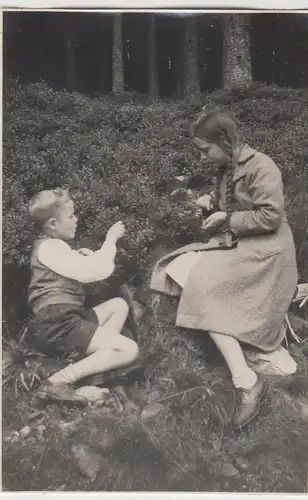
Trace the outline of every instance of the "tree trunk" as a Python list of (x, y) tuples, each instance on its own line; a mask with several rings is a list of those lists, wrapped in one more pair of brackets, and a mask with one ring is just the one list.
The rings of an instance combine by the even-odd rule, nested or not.
[(65, 86), (68, 91), (73, 91), (76, 87), (76, 81), (75, 58), (75, 52), (74, 29), (71, 18), (69, 18), (70, 14), (68, 14), (64, 19), (63, 25), (64, 37), (65, 64)]
[(3, 60), (2, 72), (3, 78), (3, 87), (6, 87), (8, 82), (9, 76), (9, 67), (8, 63), (9, 47), (11, 37), (12, 27), (12, 23), (8, 13), (4, 12), (3, 15), (2, 21), (3, 27), (3, 34), (2, 38), (3, 50), (2, 54)]
[(232, 14), (224, 15), (224, 43), (223, 66), (223, 88), (248, 87), (252, 84), (252, 72), (250, 48), (250, 40), (248, 27), (250, 22), (250, 15)]
[(157, 62), (156, 43), (155, 28), (156, 24), (155, 19), (155, 14), (150, 14), (150, 22), (148, 44), (148, 92), (151, 97), (157, 97), (159, 92), (158, 85)]
[(112, 91), (116, 94), (120, 94), (124, 93), (124, 70), (123, 51), (122, 28), (122, 13), (114, 14), (113, 35), (113, 43), (112, 66)]
[(191, 98), (196, 98), (200, 97), (200, 84), (199, 79), (198, 56), (198, 48), (197, 25), (195, 16), (190, 16), (184, 19), (184, 31), (185, 29), (184, 38), (184, 99), (187, 100)]
[(11, 67), (8, 60), (9, 56), (12, 52), (11, 43), (14, 47), (14, 40), (19, 28), (18, 17), (17, 20), (14, 12), (4, 12), (2, 16), (2, 20), (3, 34), (2, 38), (3, 50), (2, 54), (3, 60), (3, 65), (2, 69), (3, 73), (3, 87), (7, 86), (9, 78), (9, 71)]

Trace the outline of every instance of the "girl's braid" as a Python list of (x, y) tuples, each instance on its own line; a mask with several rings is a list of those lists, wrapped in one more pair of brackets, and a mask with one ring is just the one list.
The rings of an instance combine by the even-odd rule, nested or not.
[(226, 174), (227, 174), (226, 191), (226, 205), (227, 221), (226, 228), (228, 232), (230, 229), (230, 222), (232, 213), (233, 199), (234, 184), (233, 181), (233, 160), (232, 163), (228, 163)]
[(218, 171), (215, 180), (214, 199), (214, 207), (216, 211), (219, 211), (220, 189), (224, 172), (222, 169), (218, 169)]
[[(230, 224), (233, 207), (234, 184), (233, 181), (233, 168), (234, 160), (227, 165), (226, 170), (226, 208), (227, 218), (225, 227), (226, 231), (226, 245), (231, 247), (232, 243), (232, 238), (230, 239), (231, 232), (230, 231)], [(215, 206), (215, 210), (219, 211), (220, 190), (222, 179), (224, 174), (224, 170), (220, 169), (217, 176), (216, 181), (214, 194)]]

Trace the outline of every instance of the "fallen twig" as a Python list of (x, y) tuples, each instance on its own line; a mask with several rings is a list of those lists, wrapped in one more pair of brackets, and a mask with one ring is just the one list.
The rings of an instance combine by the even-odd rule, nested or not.
[(42, 462), (47, 446), (47, 443), (46, 443), (43, 448), (41, 453), (40, 457), (36, 470), (35, 475), (35, 479), (37, 478)]
[(184, 395), (189, 392), (199, 389), (203, 389), (207, 390), (207, 387), (203, 386), (196, 386), (192, 388), (190, 388), (185, 390), (171, 395), (161, 399), (156, 402), (156, 403), (160, 403), (165, 402), (176, 397)]

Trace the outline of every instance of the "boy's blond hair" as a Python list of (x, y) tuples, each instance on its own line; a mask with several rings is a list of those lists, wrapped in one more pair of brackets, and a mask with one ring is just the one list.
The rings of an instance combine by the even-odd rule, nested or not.
[(29, 202), (28, 209), (29, 215), (31, 219), (34, 223), (40, 227), (43, 227), (46, 222), (51, 218), (56, 216), (58, 210), (71, 200), (69, 193), (63, 189), (57, 188), (53, 190), (47, 190), (41, 191), (34, 195)]

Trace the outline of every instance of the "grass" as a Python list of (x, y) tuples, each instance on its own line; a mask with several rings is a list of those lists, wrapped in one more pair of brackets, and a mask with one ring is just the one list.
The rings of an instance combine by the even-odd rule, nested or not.
[[(302, 344), (297, 359), (299, 368), (295, 376), (283, 378), (268, 377), (269, 393), (259, 418), (241, 433), (234, 433), (229, 424), (234, 404), (234, 393), (226, 367), (208, 338), (193, 332), (180, 331), (171, 324), (176, 305), (174, 301), (165, 298), (143, 317), (141, 351), (146, 352), (148, 348), (161, 347), (160, 358), (146, 370), (146, 382), (129, 388), (129, 397), (135, 404), (134, 408), (129, 407), (120, 412), (111, 412), (105, 407), (98, 408), (91, 406), (83, 410), (52, 406), (43, 409), (37, 406), (31, 394), (22, 386), (17, 401), (11, 381), (4, 387), (3, 396), (3, 484), (6, 491), (76, 490), (85, 491), (195, 491), (254, 492), (307, 492), (307, 478), (306, 459), (308, 451), (307, 418), (302, 415), (303, 405), (308, 403), (307, 379), (308, 375), (307, 344)], [(98, 473), (94, 482), (79, 473), (71, 449), (73, 444), (87, 444), (100, 456)], [(145, 423), (140, 417), (141, 409), (155, 401), (162, 405), (162, 411), (154, 418)], [(12, 431), (20, 429), (30, 425), (31, 432), (25, 437), (12, 439)], [(75, 422), (75, 427), (70, 432), (61, 428), (62, 422)], [(45, 426), (44, 435), (39, 434), (38, 430), (41, 425)], [(162, 314), (165, 319), (164, 323), (159, 319)]]

